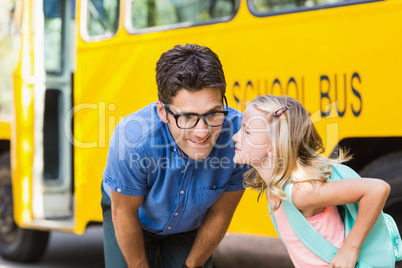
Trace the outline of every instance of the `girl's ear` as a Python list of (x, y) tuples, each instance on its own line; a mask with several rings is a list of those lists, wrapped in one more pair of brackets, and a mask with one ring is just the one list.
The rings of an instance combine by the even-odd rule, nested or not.
[(275, 149), (271, 146), (270, 145), (267, 151), (268, 151), (268, 156), (269, 158), (274, 157), (276, 156)]
[(162, 102), (159, 100), (156, 101), (157, 107), (157, 111), (158, 115), (160, 118), (164, 123), (168, 123), (168, 120), (166, 116), (166, 112), (164, 108), (163, 107)]

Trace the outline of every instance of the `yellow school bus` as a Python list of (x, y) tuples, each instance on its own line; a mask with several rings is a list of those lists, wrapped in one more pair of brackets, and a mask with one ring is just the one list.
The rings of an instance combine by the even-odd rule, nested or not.
[[(1, 122), (0, 127), (0, 190), (1, 194), (0, 251), (5, 258), (19, 261), (36, 260), (43, 254), (50, 231), (63, 231), (83, 234), (89, 224), (102, 223), (100, 186), (110, 138), (116, 124), (125, 116), (156, 100), (155, 66), (160, 54), (178, 44), (193, 43), (208, 46), (220, 56), (227, 80), (227, 97), (230, 106), (243, 111), (250, 100), (260, 94), (291, 95), (305, 105), (324, 140), (327, 156), (336, 153), (338, 146), (348, 147), (355, 157), (349, 164), (363, 175), (383, 178), (391, 184), (392, 190), (385, 208), (402, 227), (402, 104), (402, 0), (369, 1), (365, 0), (103, 0), (18, 0), (15, 11), (21, 39), (19, 63), (14, 75), (14, 102), (11, 122)], [(257, 194), (246, 190), (228, 232), (270, 236), (276, 235), (269, 218), (266, 201), (262, 197), (257, 204)]]

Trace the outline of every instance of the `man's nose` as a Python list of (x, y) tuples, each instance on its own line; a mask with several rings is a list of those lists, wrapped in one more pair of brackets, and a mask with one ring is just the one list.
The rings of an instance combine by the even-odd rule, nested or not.
[(205, 122), (202, 118), (201, 118), (197, 124), (194, 128), (194, 134), (198, 136), (199, 137), (205, 137), (207, 136), (209, 132), (209, 128), (210, 128)]

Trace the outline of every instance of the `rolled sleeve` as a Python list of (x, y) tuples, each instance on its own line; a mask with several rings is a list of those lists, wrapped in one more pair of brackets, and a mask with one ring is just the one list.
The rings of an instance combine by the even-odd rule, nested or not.
[(111, 140), (105, 169), (103, 175), (104, 182), (114, 191), (124, 195), (137, 196), (141, 196), (145, 194), (147, 187), (147, 170), (146, 166), (141, 165), (141, 160), (145, 158), (143, 147), (138, 145), (140, 143), (132, 142), (127, 136), (124, 128), (117, 126), (114, 132)]
[(236, 164), (233, 172), (230, 178), (229, 183), (225, 190), (226, 192), (230, 192), (235, 191), (244, 190), (243, 181), (243, 173), (251, 168), (249, 165), (238, 165)]

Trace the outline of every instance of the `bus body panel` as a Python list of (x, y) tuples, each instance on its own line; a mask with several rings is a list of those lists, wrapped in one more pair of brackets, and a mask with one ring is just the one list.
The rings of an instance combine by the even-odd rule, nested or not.
[(33, 3), (30, 1), (23, 1), (24, 10), (22, 19), (21, 34), (21, 43), (20, 60), (14, 75), (14, 120), (12, 128), (11, 157), (13, 195), (15, 219), (16, 223), (22, 227), (29, 227), (28, 223), (31, 219), (32, 208), (31, 203), (32, 191), (31, 193), (34, 143), (33, 127), (34, 113), (33, 101), (34, 79), (34, 31), (32, 23), (33, 19)]
[(0, 140), (11, 140), (11, 123), (7, 120), (1, 120), (0, 118)]
[[(388, 22), (399, 20), (401, 1), (385, 1), (343, 7), (266, 17), (255, 17), (249, 13), (244, 1), (236, 17), (229, 22), (161, 32), (131, 35), (121, 28), (113, 39), (92, 43), (79, 39), (74, 99), (75, 105), (84, 103), (91, 105), (75, 114), (75, 137), (84, 147), (75, 146), (76, 191), (77, 201), (77, 218), (88, 217), (87, 221), (99, 220), (100, 209), (98, 204), (89, 205), (89, 199), (101, 200), (99, 190), (110, 138), (114, 127), (120, 119), (157, 99), (154, 68), (160, 54), (177, 44), (196, 43), (211, 47), (221, 59), (227, 80), (227, 97), (231, 106), (243, 111), (246, 103), (261, 94), (288, 95), (296, 98), (305, 105), (323, 138), (328, 156), (340, 140), (350, 137), (374, 137), (401, 136), (402, 132), (401, 118), (401, 113), (386, 113), (398, 105), (402, 92), (394, 89), (402, 87), (402, 81), (397, 80), (399, 69), (386, 68), (386, 66), (396, 66), (402, 55), (394, 52), (402, 45), (401, 35), (394, 34), (401, 31), (401, 24)], [(235, 215), (229, 231), (274, 235), (275, 231), (270, 227), (265, 197), (257, 203), (257, 194), (247, 191)], [(378, 94), (387, 90), (394, 94), (389, 98), (379, 98)], [(256, 224), (250, 226), (243, 220), (251, 217)], [(384, 50), (384, 44), (389, 44), (391, 48)]]
[[(49, 221), (35, 224), (32, 217), (31, 190), (34, 145), (33, 120), (33, 95), (34, 85), (31, 80), (34, 67), (33, 43), (29, 21), (31, 12), (25, 12), (22, 40), (21, 64), (16, 72), (15, 91), (15, 121), (13, 125), (12, 138), (15, 142), (12, 147), (13, 181), (15, 200), (15, 219), (19, 225), (30, 228), (61, 229), (82, 234), (89, 222), (102, 222), (100, 189), (110, 140), (114, 127), (125, 116), (156, 100), (155, 66), (160, 54), (178, 44), (195, 43), (211, 47), (218, 55), (222, 62), (226, 77), (229, 105), (243, 112), (248, 101), (261, 94), (290, 95), (305, 105), (323, 138), (327, 157), (334, 150), (339, 142), (348, 138), (402, 137), (402, 115), (399, 111), (402, 83), (400, 79), (402, 54), (399, 49), (402, 45), (401, 28), (402, 0), (389, 0), (257, 18), (249, 12), (246, 1), (242, 1), (236, 16), (228, 22), (156, 32), (137, 34), (129, 34), (124, 26), (125, 17), (121, 15), (119, 29), (114, 37), (106, 40), (88, 42), (81, 37), (81, 2), (76, 2), (76, 65), (73, 74), (73, 96), (74, 190), (74, 223), (69, 227), (55, 227)], [(230, 232), (276, 236), (275, 231), (269, 219), (266, 198), (262, 195), (257, 204), (258, 193), (246, 191), (229, 228)], [(24, 1), (24, 7), (30, 9), (30, 1)]]

